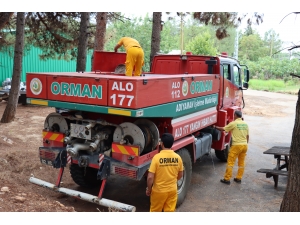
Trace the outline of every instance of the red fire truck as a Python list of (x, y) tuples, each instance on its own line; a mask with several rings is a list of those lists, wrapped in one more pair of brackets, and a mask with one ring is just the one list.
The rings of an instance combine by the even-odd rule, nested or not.
[[(126, 53), (120, 53), (95, 51), (92, 72), (44, 73), (27, 73), (27, 104), (33, 104), (54, 107), (55, 111), (47, 116), (44, 123), (43, 136), (43, 144), (38, 150), (41, 163), (45, 164), (58, 169), (58, 178), (54, 184), (34, 177), (30, 177), (30, 182), (55, 191), (101, 205), (124, 211), (136, 211), (135, 206), (102, 197), (108, 176), (120, 176), (135, 180), (140, 180), (146, 177), (153, 156), (159, 152), (159, 141), (162, 134), (166, 132), (173, 134), (175, 141), (172, 149), (181, 156), (184, 166), (184, 175), (178, 182), (178, 206), (183, 202), (190, 185), (192, 173), (192, 164), (201, 157), (211, 153), (211, 149), (215, 150), (216, 157), (222, 161), (226, 161), (231, 140), (231, 134), (213, 129), (213, 125), (224, 126), (233, 120), (235, 110), (244, 108), (243, 91), (248, 88), (249, 70), (234, 59), (223, 55), (217, 57), (194, 55), (158, 55), (154, 57), (150, 72), (145, 72), (139, 77), (131, 77), (115, 72), (115, 68), (125, 63)], [(97, 196), (65, 188), (60, 186), (62, 177), (65, 167), (69, 168), (71, 176), (75, 183), (84, 187), (92, 187), (99, 186), (99, 192)]]

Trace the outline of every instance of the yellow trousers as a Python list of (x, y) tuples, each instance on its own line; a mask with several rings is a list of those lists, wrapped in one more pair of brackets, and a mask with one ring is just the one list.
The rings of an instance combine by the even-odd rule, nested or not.
[(236, 146), (231, 146), (230, 151), (228, 155), (226, 173), (225, 171), (224, 179), (229, 181), (232, 176), (232, 172), (234, 164), (235, 164), (236, 158), (238, 158), (238, 169), (236, 178), (241, 180), (244, 173), (245, 161), (245, 159), (248, 147), (247, 145), (234, 145)]
[(150, 212), (174, 212), (176, 208), (177, 198), (177, 190), (166, 192), (160, 193), (162, 192), (156, 192), (152, 190), (150, 197)]
[(127, 52), (125, 65), (126, 69), (126, 71), (125, 75), (128, 76), (132, 76), (133, 70), (135, 68), (134, 72), (134, 76), (140, 76), (142, 72), (142, 67), (144, 64), (144, 53), (142, 48), (136, 47), (130, 47)]

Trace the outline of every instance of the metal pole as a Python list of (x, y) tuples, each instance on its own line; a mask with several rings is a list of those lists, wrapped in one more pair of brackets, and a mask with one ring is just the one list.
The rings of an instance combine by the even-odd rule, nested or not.
[(181, 11), (180, 15), (181, 21), (181, 56), (183, 53), (183, 16)]
[(122, 203), (107, 199), (101, 198), (82, 192), (60, 187), (60, 188), (55, 186), (55, 185), (45, 181), (39, 179), (34, 177), (30, 177), (29, 181), (32, 183), (36, 184), (43, 187), (48, 188), (54, 191), (68, 195), (76, 198), (79, 199), (98, 204), (109, 208), (123, 211), (128, 212), (134, 212), (136, 211), (136, 207)]
[(236, 35), (235, 39), (234, 52), (234, 58), (238, 60), (238, 55), (239, 41), (239, 30), (235, 31), (237, 32)]

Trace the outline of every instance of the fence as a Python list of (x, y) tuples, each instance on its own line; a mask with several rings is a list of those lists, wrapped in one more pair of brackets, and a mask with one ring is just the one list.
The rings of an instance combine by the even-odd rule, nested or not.
[[(39, 56), (42, 52), (41, 49), (32, 46), (28, 52), (27, 50), (23, 57), (23, 63), (22, 68), (21, 81), (26, 81), (26, 73), (31, 72), (76, 72), (76, 60), (69, 61), (63, 60), (56, 60), (52, 59), (44, 60), (40, 60)], [(10, 56), (8, 52), (0, 52), (0, 85), (7, 78), (11, 78), (13, 73), (13, 56)], [(86, 71), (91, 71), (91, 59), (92, 53), (88, 52), (87, 58)]]

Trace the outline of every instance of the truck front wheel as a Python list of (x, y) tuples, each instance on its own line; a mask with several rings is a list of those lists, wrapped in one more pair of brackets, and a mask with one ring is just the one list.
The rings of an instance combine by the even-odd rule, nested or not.
[(228, 145), (226, 145), (225, 149), (221, 150), (215, 150), (215, 154), (218, 159), (223, 162), (227, 162), (228, 156), (232, 142), (232, 139), (230, 139), (230, 141)]
[(177, 185), (178, 191), (177, 189), (178, 196), (177, 203), (176, 207), (180, 206), (183, 202), (187, 193), (188, 189), (190, 185), (192, 173), (192, 164), (191, 157), (187, 149), (184, 148), (180, 150), (176, 153), (180, 155), (183, 162), (184, 169), (182, 178), (181, 179), (177, 181)]
[(221, 150), (215, 150), (215, 154), (218, 159), (223, 162), (227, 162), (228, 155), (229, 151), (229, 145), (227, 145), (225, 149)]
[(71, 164), (70, 167), (70, 173), (72, 178), (74, 182), (80, 186), (89, 188), (101, 186), (101, 180), (97, 180), (97, 174), (98, 170), (93, 168), (88, 167), (84, 168), (85, 167), (80, 167), (76, 164)]

